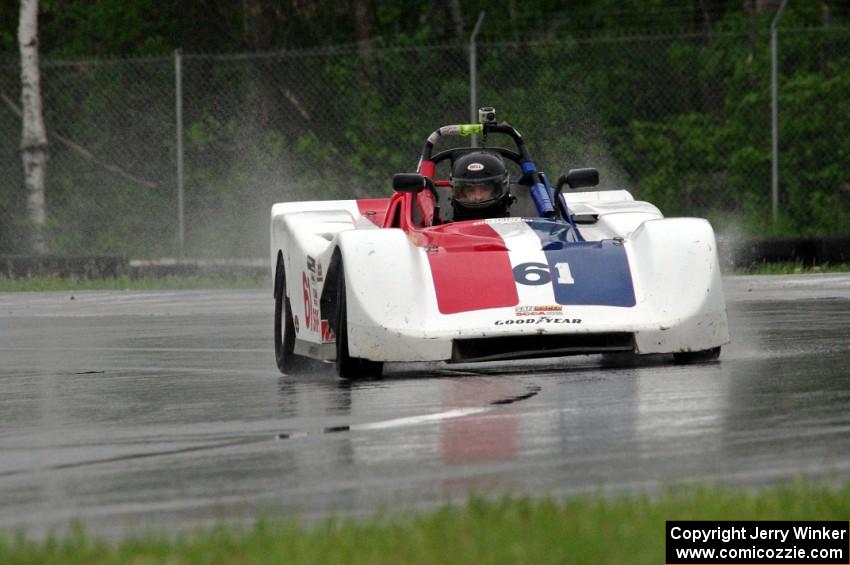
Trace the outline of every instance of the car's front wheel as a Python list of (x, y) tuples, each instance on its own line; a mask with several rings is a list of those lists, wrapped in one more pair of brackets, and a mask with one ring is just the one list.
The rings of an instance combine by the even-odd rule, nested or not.
[(334, 328), (336, 335), (336, 361), (337, 373), (341, 378), (350, 380), (374, 378), (380, 377), (383, 369), (383, 363), (360, 358), (353, 357), (349, 354), (347, 318), (347, 300), (344, 268), (340, 262), (337, 280), (336, 311), (336, 317)]
[(286, 295), (286, 286), (285, 271), (282, 257), (279, 257), (276, 268), (274, 293), (275, 299), (274, 324), (274, 339), (276, 364), (281, 373), (286, 374), (292, 371), (295, 360), (294, 348), (295, 342), (295, 331), (289, 298)]

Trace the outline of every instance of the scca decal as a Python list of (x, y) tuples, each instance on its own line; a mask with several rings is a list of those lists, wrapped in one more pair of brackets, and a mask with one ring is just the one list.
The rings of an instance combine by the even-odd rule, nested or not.
[(498, 320), (494, 322), (494, 325), (534, 324), (541, 324), (545, 323), (558, 324), (581, 324), (583, 320), (579, 319), (560, 318), (538, 317), (540, 318)]
[(559, 305), (539, 305), (533, 306), (517, 306), (515, 309), (515, 316), (561, 316), (563, 313), (563, 306)]

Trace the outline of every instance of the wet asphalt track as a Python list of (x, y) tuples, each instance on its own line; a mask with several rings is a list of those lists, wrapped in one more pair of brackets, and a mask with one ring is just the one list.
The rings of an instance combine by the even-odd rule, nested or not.
[(0, 294), (0, 532), (21, 528), (35, 536), (79, 518), (97, 534), (115, 536), (147, 530), (172, 531), (223, 520), (243, 520), (263, 513), (288, 513), (308, 520), (332, 513), (361, 514), (383, 509), (423, 508), (477, 493), (566, 494), (587, 491), (651, 491), (664, 484), (703, 481), (758, 487), (802, 475), (838, 482), (850, 479), (850, 274), (779, 277), (736, 277), (725, 280), (733, 341), (716, 364), (677, 367), (657, 357), (634, 367), (604, 367), (599, 357), (464, 366), (432, 365), (389, 366), (385, 380), (355, 385), (336, 380), (331, 366), (314, 366), (311, 373), (282, 378), (274, 368), (270, 337), (273, 304), (270, 291), (82, 292)]

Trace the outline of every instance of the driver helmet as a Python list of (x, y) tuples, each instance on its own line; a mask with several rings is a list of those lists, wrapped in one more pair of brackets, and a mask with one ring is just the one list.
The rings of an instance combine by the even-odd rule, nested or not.
[(486, 151), (474, 151), (462, 155), (454, 161), (451, 174), (452, 186), (452, 202), (455, 220), (480, 219), (503, 217), (507, 214), (509, 199), (509, 177), (502, 157), (497, 153)]

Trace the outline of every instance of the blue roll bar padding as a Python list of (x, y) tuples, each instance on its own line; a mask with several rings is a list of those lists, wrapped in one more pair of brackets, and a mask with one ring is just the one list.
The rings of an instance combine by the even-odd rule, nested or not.
[(555, 208), (553, 204), (550, 192), (543, 183), (538, 182), (533, 184), (530, 190), (532, 198), (541, 217), (549, 217), (555, 213)]

